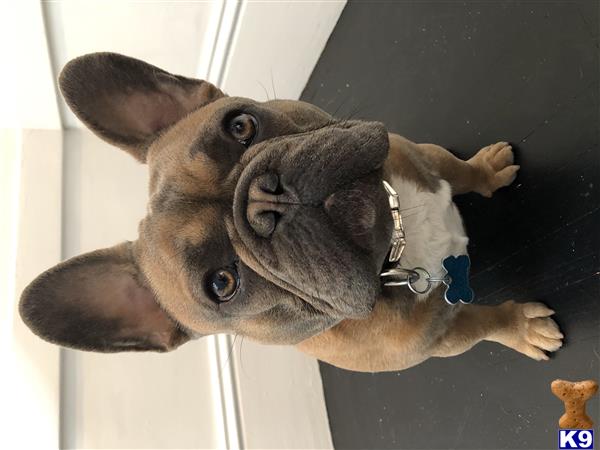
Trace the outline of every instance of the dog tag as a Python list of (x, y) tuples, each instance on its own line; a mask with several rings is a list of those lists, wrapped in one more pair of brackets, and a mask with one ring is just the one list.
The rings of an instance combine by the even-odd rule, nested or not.
[(445, 299), (448, 303), (453, 305), (459, 302), (466, 303), (471, 303), (474, 297), (474, 293), (469, 284), (469, 279), (470, 259), (468, 255), (461, 255), (457, 257), (451, 255), (442, 261), (442, 265), (447, 273), (446, 278), (443, 282), (447, 287), (445, 293)]

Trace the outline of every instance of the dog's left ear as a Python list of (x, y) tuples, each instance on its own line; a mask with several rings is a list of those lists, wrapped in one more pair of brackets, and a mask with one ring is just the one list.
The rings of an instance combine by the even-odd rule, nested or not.
[(148, 145), (158, 136), (160, 131), (175, 123), (192, 111), (226, 95), (209, 82), (171, 74), (159, 68), (136, 59), (115, 53), (93, 53), (71, 60), (63, 69), (59, 77), (60, 89), (68, 105), (82, 122), (102, 139), (127, 151), (140, 161), (145, 162)]

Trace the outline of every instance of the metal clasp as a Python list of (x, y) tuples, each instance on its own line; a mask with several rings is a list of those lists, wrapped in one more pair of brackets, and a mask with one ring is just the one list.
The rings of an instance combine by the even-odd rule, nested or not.
[(406, 245), (405, 234), (399, 207), (399, 197), (396, 191), (392, 188), (390, 184), (383, 180), (383, 184), (387, 194), (388, 194), (388, 198), (394, 226), (391, 241), (391, 247), (388, 260), (391, 262), (398, 262), (400, 259)]

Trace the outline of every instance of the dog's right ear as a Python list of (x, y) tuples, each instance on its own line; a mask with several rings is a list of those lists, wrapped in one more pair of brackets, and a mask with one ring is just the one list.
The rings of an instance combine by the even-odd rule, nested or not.
[(190, 339), (189, 335), (160, 305), (152, 289), (146, 284), (133, 256), (133, 243), (127, 242), (110, 248), (99, 250), (72, 258), (50, 269), (33, 280), (20, 297), (19, 312), (24, 322), (34, 333), (46, 340), (63, 346), (85, 350), (106, 352), (151, 350), (156, 351), (170, 351)]
[(115, 53), (93, 53), (71, 60), (63, 69), (59, 77), (60, 89), (68, 105), (80, 120), (102, 139), (127, 151), (140, 161), (145, 162), (148, 147), (161, 131), (175, 123), (192, 111), (225, 95), (217, 88), (208, 82), (171, 74), (145, 62)]

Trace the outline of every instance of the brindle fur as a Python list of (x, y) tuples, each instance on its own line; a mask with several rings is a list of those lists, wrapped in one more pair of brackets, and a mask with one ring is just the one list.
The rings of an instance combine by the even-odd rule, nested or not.
[[(519, 166), (512, 165), (512, 151), (505, 142), (486, 147), (466, 163), (432, 144), (415, 144), (386, 130), (380, 123), (336, 120), (321, 110), (304, 102), (276, 100), (262, 103), (226, 95), (209, 83), (173, 75), (140, 61), (117, 54), (97, 53), (71, 60), (60, 76), (60, 88), (68, 104), (83, 122), (102, 139), (119, 146), (150, 167), (148, 215), (140, 222), (138, 240), (73, 258), (37, 277), (22, 294), (19, 312), (29, 327), (43, 338), (62, 345), (96, 351), (145, 350), (171, 350), (192, 337), (223, 332), (240, 334), (264, 343), (296, 344), (299, 349), (341, 367), (365, 371), (397, 370), (415, 365), (432, 356), (450, 356), (463, 352), (481, 340), (494, 340), (537, 359), (547, 358), (542, 350), (557, 350), (563, 337), (549, 315), (553, 312), (541, 304), (507, 302), (497, 307), (467, 305), (447, 306), (436, 289), (426, 299), (418, 299), (407, 290), (380, 288), (378, 275), (385, 260), (392, 226), (385, 193), (381, 186), (381, 177), (400, 176), (433, 193), (445, 179), (456, 193), (475, 191), (489, 197), (496, 189), (511, 183)], [(242, 279), (239, 292), (227, 304), (213, 301), (205, 288), (208, 273), (235, 264)], [(231, 115), (248, 111), (258, 118), (259, 132), (248, 150), (228, 134), (224, 125)], [(249, 223), (249, 217), (266, 204), (281, 214), (275, 233), (265, 239)], [(262, 187), (275, 172), (282, 191), (276, 198)]]

